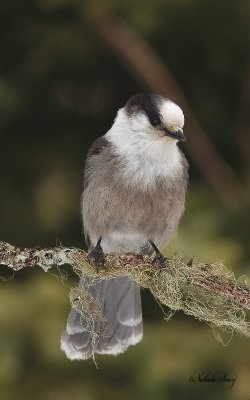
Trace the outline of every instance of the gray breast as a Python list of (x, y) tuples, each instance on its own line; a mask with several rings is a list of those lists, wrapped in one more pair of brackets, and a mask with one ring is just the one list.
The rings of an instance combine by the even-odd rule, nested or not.
[(174, 178), (156, 179), (155, 183), (145, 189), (135, 186), (131, 187), (128, 181), (125, 183), (117, 171), (119, 171), (121, 161), (114, 156), (111, 145), (105, 138), (100, 138), (95, 148), (89, 151), (85, 171), (85, 189), (82, 198), (82, 211), (85, 235), (90, 238), (90, 242), (94, 245), (100, 236), (107, 240), (107, 251), (118, 251), (117, 242), (124, 241), (127, 251), (137, 251), (151, 239), (157, 244), (163, 244), (167, 243), (175, 231), (184, 209), (185, 196), (187, 183), (187, 163), (183, 155), (182, 160), (182, 168)]

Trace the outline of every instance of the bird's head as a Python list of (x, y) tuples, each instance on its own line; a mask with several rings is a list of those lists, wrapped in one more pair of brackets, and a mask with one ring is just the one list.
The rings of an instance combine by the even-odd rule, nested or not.
[(105, 136), (111, 142), (113, 151), (124, 160), (118, 166), (122, 169), (127, 177), (127, 181), (136, 183), (140, 182), (144, 187), (154, 184), (159, 177), (165, 178), (169, 176), (173, 177), (179, 174), (182, 169), (182, 154), (177, 145), (178, 141), (187, 141), (183, 132), (184, 120), (184, 116), (182, 111), (178, 105), (166, 98), (158, 95), (150, 94), (139, 94), (130, 98), (127, 102), (124, 107), (119, 110), (113, 125)]
[(155, 135), (158, 137), (166, 137), (174, 140), (175, 141), (186, 141), (186, 138), (183, 132), (184, 120), (184, 116), (180, 107), (170, 100), (162, 96), (153, 94), (138, 94), (130, 98), (123, 109), (123, 119), (127, 119), (126, 122), (134, 133), (139, 132), (143, 132), (147, 134)]

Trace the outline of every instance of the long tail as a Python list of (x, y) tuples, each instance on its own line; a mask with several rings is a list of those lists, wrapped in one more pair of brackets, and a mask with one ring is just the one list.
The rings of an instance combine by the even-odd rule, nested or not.
[(137, 343), (142, 339), (143, 331), (140, 291), (139, 287), (131, 280), (127, 277), (119, 277), (102, 281), (95, 284), (90, 288), (91, 295), (97, 299), (101, 307), (106, 322), (105, 327), (105, 332), (103, 332), (103, 325), (100, 324), (95, 327), (95, 335), (98, 340), (93, 340), (93, 334), (88, 330), (87, 322), (82, 320), (79, 313), (72, 308), (69, 315), (66, 327), (62, 334), (61, 341), (61, 347), (69, 359), (88, 359), (95, 353), (116, 355), (125, 351), (129, 345), (133, 345)]

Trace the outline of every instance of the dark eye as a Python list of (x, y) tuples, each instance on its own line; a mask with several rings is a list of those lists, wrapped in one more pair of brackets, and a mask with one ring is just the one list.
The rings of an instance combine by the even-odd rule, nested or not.
[(158, 116), (154, 116), (150, 118), (150, 121), (151, 125), (156, 126), (161, 124), (161, 121), (159, 117)]

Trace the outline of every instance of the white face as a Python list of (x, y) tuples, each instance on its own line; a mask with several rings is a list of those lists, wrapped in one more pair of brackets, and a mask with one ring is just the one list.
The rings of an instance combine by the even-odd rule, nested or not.
[(154, 185), (157, 177), (177, 176), (181, 168), (180, 153), (177, 143), (180, 140), (185, 140), (183, 133), (184, 118), (182, 110), (174, 103), (160, 96), (151, 96), (146, 95), (146, 102), (143, 96), (135, 99), (132, 105), (128, 104), (123, 108), (119, 110), (114, 123), (112, 127), (105, 136), (112, 143), (117, 154), (127, 160), (122, 166), (123, 172), (126, 176), (127, 181), (131, 183), (140, 184), (145, 188), (149, 185)]
[(153, 116), (149, 116), (145, 111), (141, 110), (129, 116), (122, 114), (125, 118), (130, 129), (135, 133), (140, 133), (151, 134), (153, 140), (153, 135), (159, 137), (166, 137), (166, 139), (177, 141), (178, 139), (173, 136), (167, 136), (166, 133), (168, 130), (170, 133), (183, 132), (184, 120), (184, 115), (180, 107), (174, 103), (168, 100), (162, 99), (158, 105), (158, 115)]
[(171, 143), (175, 144), (179, 141), (185, 141), (186, 139), (183, 133), (184, 119), (183, 113), (180, 107), (168, 99), (158, 95), (144, 94), (136, 95), (130, 98), (125, 107), (119, 110), (112, 129), (112, 136), (120, 136), (122, 141), (126, 143), (133, 142), (140, 140), (145, 143), (159, 141), (171, 144)]

